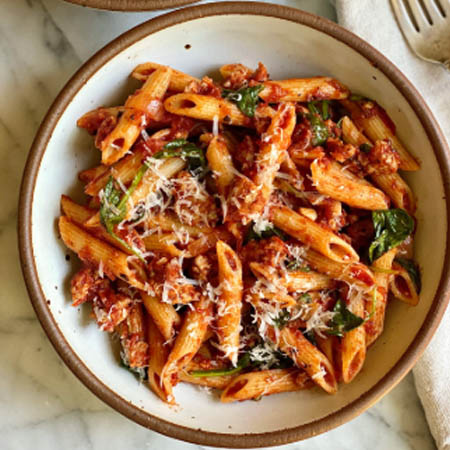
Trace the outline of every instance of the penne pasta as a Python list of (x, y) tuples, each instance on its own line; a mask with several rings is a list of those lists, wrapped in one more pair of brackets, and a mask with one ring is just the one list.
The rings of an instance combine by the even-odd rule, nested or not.
[(218, 264), (219, 286), (220, 292), (217, 303), (217, 332), (221, 349), (227, 358), (229, 358), (233, 365), (237, 364), (238, 353), (239, 349), (239, 337), (241, 325), (242, 293), (243, 289), (242, 272), (242, 267), (241, 262), (235, 252), (226, 244), (222, 241), (218, 241), (216, 245)]
[(392, 266), (395, 272), (390, 279), (389, 284), (389, 291), (398, 299), (410, 305), (415, 306), (419, 303), (419, 296), (416, 287), (409, 274), (407, 270), (398, 263), (394, 262)]
[(336, 393), (337, 389), (337, 382), (335, 376), (333, 367), (324, 354), (320, 352), (317, 348), (306, 339), (301, 331), (295, 329), (291, 329), (286, 327), (280, 333), (279, 348), (293, 359), (298, 368), (302, 368), (316, 384), (323, 388), (327, 393), (332, 394)]
[(356, 208), (371, 210), (386, 209), (389, 207), (389, 199), (383, 192), (364, 180), (343, 169), (338, 163), (327, 158), (315, 159), (311, 164), (311, 172), (314, 185), (320, 193), (340, 201)]
[[(172, 69), (171, 75), (168, 88), (170, 91), (179, 92), (183, 92), (186, 87), (193, 81), (201, 81), (196, 78), (182, 72)], [(166, 66), (151, 62), (138, 65), (131, 74), (132, 77), (141, 81), (146, 81), (150, 75), (159, 69), (166, 67)]]
[(256, 372), (252, 372), (240, 375), (234, 378), (224, 389), (221, 396), (221, 402), (227, 403), (252, 399), (257, 399), (263, 396), (284, 392), (291, 392), (306, 389), (312, 386), (305, 373), (296, 369), (273, 369)]
[(155, 118), (161, 109), (160, 105), (164, 95), (168, 87), (171, 75), (171, 68), (159, 68), (148, 78), (140, 90), (139, 90), (125, 102), (125, 111), (118, 121), (117, 125), (107, 137), (101, 142), (102, 159), (102, 163), (106, 165), (111, 165), (117, 161), (128, 152), (146, 125), (147, 121), (146, 117), (149, 113)]
[(391, 270), (393, 261), (397, 252), (397, 248), (392, 249), (373, 262), (376, 292), (370, 295), (366, 298), (366, 308), (369, 312), (374, 303), (374, 308), (373, 315), (369, 318), (365, 324), (366, 336), (366, 345), (369, 346), (379, 337), (383, 330), (385, 313), (387, 304), (388, 288), (389, 280), (390, 276), (389, 271)]
[(314, 249), (330, 259), (337, 262), (351, 262), (359, 260), (359, 256), (351, 246), (345, 241), (332, 232), (317, 224), (304, 216), (298, 214), (284, 206), (273, 206), (271, 210), (272, 221), (276, 226), (288, 234)]
[(188, 93), (183, 93), (174, 95), (166, 99), (164, 103), (165, 109), (172, 114), (181, 115), (197, 119), (213, 121), (216, 116), (218, 121), (229, 125), (246, 126), (250, 124), (249, 118), (242, 113), (234, 104), (226, 100), (204, 95)]

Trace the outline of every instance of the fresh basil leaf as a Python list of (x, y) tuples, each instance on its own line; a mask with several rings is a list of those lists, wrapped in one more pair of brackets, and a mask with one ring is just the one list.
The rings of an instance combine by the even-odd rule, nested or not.
[(296, 259), (295, 259), (288, 261), (286, 264), (286, 269), (290, 271), (297, 271), (310, 272), (311, 268), (301, 261)]
[(264, 85), (256, 85), (252, 87), (242, 88), (236, 91), (224, 89), (222, 92), (222, 97), (235, 103), (239, 109), (242, 113), (249, 117), (254, 117), (257, 104), (259, 100), (258, 94), (264, 89)]
[(260, 232), (256, 232), (254, 229), (254, 222), (252, 222), (245, 236), (244, 242), (245, 244), (252, 240), (257, 240), (266, 239), (271, 237), (276, 236), (285, 241), (287, 238), (286, 234), (281, 230), (275, 226), (269, 226), (265, 229)]
[(370, 245), (368, 254), (370, 262), (372, 262), (391, 249), (394, 248), (403, 242), (412, 232), (414, 228), (414, 220), (404, 209), (389, 209), (387, 210), (382, 210), (372, 211), (372, 217), (375, 233), (375, 239)]
[(232, 375), (236, 374), (240, 372), (251, 364), (250, 357), (249, 353), (245, 353), (238, 361), (236, 367), (225, 369), (200, 370), (196, 370), (189, 372), (190, 375), (196, 377), (210, 377), (221, 376)]
[(310, 122), (313, 134), (312, 141), (312, 146), (318, 146), (324, 144), (329, 136), (328, 128), (326, 126), (315, 105), (312, 102), (308, 103), (308, 108), (311, 113), (306, 116)]
[(417, 292), (420, 293), (421, 289), (421, 277), (419, 268), (416, 262), (413, 260), (399, 257), (395, 259), (395, 263), (396, 262), (402, 266), (408, 273), (411, 279), (415, 285), (416, 287)]
[(344, 333), (348, 332), (364, 323), (364, 319), (354, 314), (348, 309), (346, 304), (343, 300), (339, 299), (336, 303), (333, 309), (334, 315), (328, 325), (329, 329), (327, 331), (328, 334), (343, 337)]
[(173, 157), (179, 157), (185, 159), (188, 164), (188, 169), (193, 175), (200, 176), (205, 176), (207, 164), (205, 156), (203, 151), (194, 144), (184, 139), (176, 139), (166, 144), (162, 150), (153, 155), (154, 158), (159, 159), (163, 159)]
[(366, 154), (371, 152), (372, 146), (370, 144), (364, 143), (359, 146), (360, 151), (361, 151)]

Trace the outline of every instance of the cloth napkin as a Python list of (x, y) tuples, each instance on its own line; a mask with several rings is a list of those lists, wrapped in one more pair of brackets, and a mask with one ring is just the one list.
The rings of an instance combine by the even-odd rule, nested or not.
[[(450, 72), (439, 65), (421, 60), (411, 51), (401, 33), (388, 0), (335, 0), (335, 4), (339, 23), (367, 41), (391, 60), (413, 83), (430, 107), (447, 139), (450, 143)], [(440, 450), (450, 450), (450, 307), (446, 313), (437, 332), (422, 357), (413, 370), (417, 392), (422, 402), (431, 431)]]

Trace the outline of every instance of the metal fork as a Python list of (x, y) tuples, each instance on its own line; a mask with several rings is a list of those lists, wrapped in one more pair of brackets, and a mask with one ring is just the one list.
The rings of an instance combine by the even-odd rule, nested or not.
[(450, 71), (450, 0), (391, 0), (391, 4), (397, 20), (405, 38), (416, 55), (425, 60), (435, 63), (443, 64)]

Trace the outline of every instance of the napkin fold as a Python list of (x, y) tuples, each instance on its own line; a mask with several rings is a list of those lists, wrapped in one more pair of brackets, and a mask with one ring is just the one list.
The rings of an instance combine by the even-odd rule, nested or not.
[[(339, 23), (367, 41), (392, 61), (413, 83), (430, 107), (447, 139), (450, 143), (450, 72), (441, 66), (421, 60), (410, 49), (399, 28), (388, 0), (335, 0), (335, 4)], [(425, 352), (413, 370), (417, 392), (422, 402), (429, 425), (439, 450), (450, 450), (450, 307), (446, 312), (439, 328)]]

